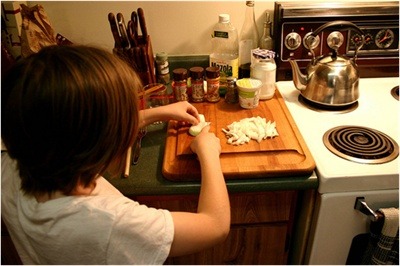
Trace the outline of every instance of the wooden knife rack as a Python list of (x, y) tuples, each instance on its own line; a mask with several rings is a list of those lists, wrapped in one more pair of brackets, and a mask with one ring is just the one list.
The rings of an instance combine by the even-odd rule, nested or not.
[[(111, 12), (108, 17), (110, 24), (112, 33), (115, 41), (115, 45), (112, 52), (117, 55), (128, 63), (138, 74), (142, 82), (143, 86), (153, 83), (156, 83), (155, 68), (155, 61), (151, 42), (151, 38), (148, 34), (144, 17), (143, 9), (138, 8), (138, 12), (133, 11), (130, 20), (126, 26), (122, 14), (118, 13), (116, 18)], [(142, 35), (138, 35), (138, 22), (140, 25)]]
[(117, 55), (124, 60), (133, 67), (133, 68), (137, 73), (141, 79), (143, 85), (147, 85), (156, 82), (155, 71), (155, 66), (154, 59), (150, 37), (148, 34), (147, 43), (140, 44), (136, 47), (130, 47), (129, 49), (121, 48), (114, 48), (113, 53)]

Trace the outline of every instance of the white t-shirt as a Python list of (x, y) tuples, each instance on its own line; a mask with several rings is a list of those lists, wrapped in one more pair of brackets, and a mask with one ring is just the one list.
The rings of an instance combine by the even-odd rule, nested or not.
[(169, 253), (174, 233), (174, 229), (172, 217), (169, 211), (149, 208), (125, 197), (103, 177), (99, 178), (92, 196), (68, 196), (40, 203), (33, 197), (24, 195), (20, 188), (20, 180), (15, 161), (10, 158), (7, 153), (3, 153), (1, 169), (1, 207), (2, 217), (7, 227), (21, 259), (24, 264), (162, 264), (166, 259)]

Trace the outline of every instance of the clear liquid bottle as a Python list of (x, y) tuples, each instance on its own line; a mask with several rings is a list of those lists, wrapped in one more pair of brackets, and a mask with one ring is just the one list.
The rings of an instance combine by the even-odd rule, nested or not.
[(238, 58), (239, 46), (237, 29), (230, 23), (230, 18), (229, 14), (220, 14), (218, 23), (214, 26), (213, 33), (213, 37), (211, 41), (212, 47), (212, 52), (210, 55), (210, 67), (218, 67), (220, 70), (220, 91), (222, 95), (226, 89), (226, 81), (228, 77), (232, 77), (237, 78), (238, 76), (239, 59)]
[(266, 20), (264, 23), (263, 34), (259, 42), (261, 50), (262, 49), (273, 50), (274, 48), (273, 43), (273, 39), (271, 36), (271, 25), (272, 23), (270, 19), (270, 15), (269, 12), (266, 12)]
[(251, 50), (258, 48), (259, 35), (258, 32), (255, 20), (254, 7), (254, 1), (246, 1), (245, 19), (241, 31), (239, 42), (239, 78), (243, 78), (250, 77), (251, 54)]

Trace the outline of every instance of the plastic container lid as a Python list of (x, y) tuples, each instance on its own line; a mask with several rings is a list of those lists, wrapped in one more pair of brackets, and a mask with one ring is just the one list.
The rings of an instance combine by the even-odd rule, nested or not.
[(236, 84), (239, 88), (244, 90), (245, 91), (254, 91), (258, 90), (262, 86), (262, 82), (260, 80), (251, 78), (244, 78), (236, 81)]

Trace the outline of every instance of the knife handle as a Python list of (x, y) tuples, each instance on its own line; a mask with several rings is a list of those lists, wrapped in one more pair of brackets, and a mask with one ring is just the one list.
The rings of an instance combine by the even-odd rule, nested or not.
[(140, 26), (145, 44), (147, 43), (147, 37), (148, 35), (147, 30), (146, 23), (144, 15), (144, 12), (142, 8), (138, 8), (138, 17), (140, 25)]
[(131, 47), (135, 47), (138, 46), (135, 33), (134, 34), (133, 26), (133, 22), (134, 21), (130, 20), (127, 25), (128, 38), (130, 42), (131, 46)]
[(115, 43), (115, 48), (122, 48), (121, 39), (118, 28), (115, 16), (113, 13), (109, 13), (108, 16), (108, 18), (111, 29)]
[(117, 21), (119, 28), (120, 31), (122, 48), (130, 49), (130, 43), (129, 41), (127, 32), (125, 23), (124, 18), (122, 14), (123, 13), (118, 13), (117, 16)]

